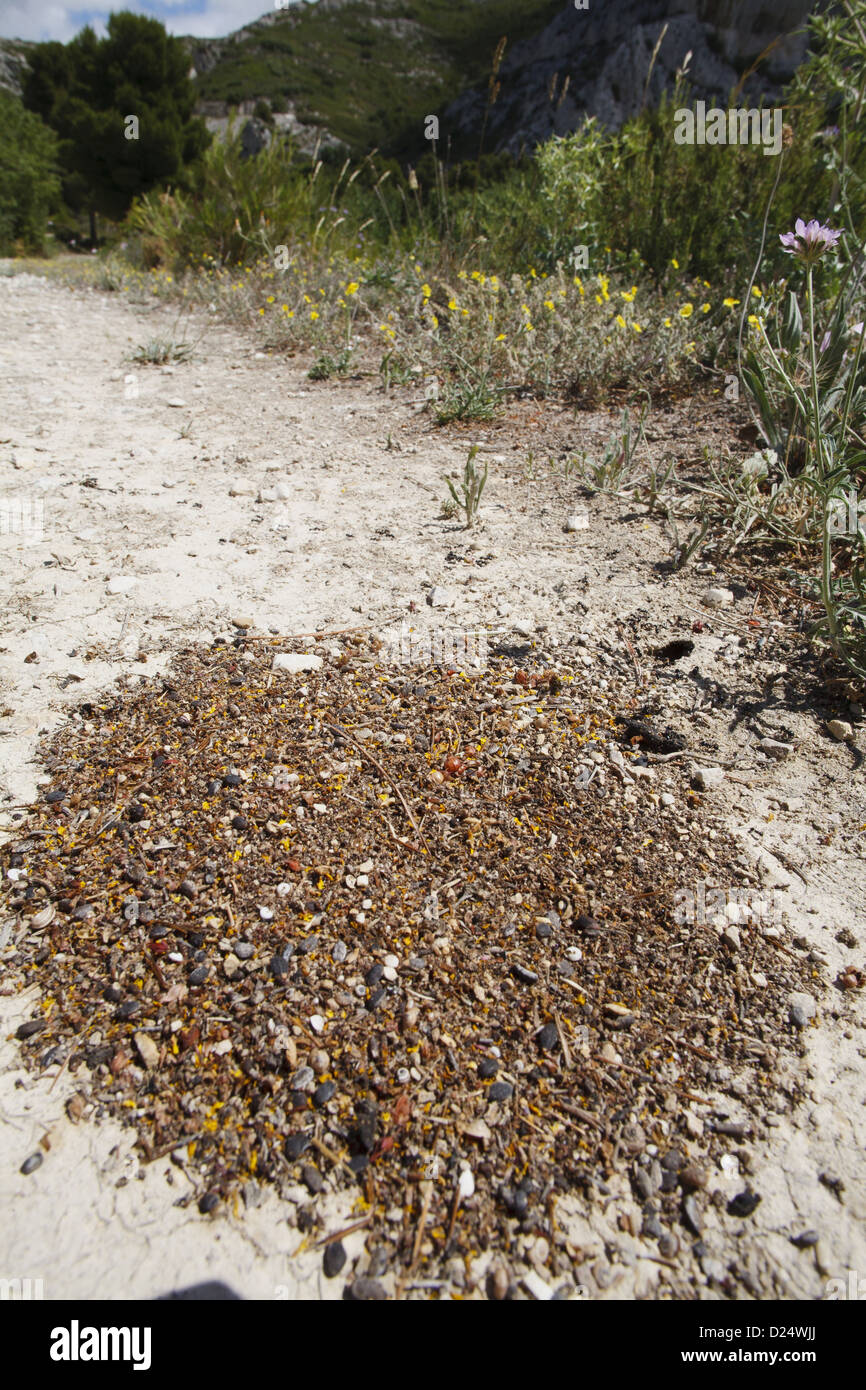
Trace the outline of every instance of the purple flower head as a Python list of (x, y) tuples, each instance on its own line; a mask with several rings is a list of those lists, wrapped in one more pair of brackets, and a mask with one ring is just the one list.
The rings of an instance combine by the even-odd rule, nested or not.
[(821, 258), (825, 252), (836, 246), (842, 233), (820, 224), (815, 218), (806, 223), (801, 219), (797, 219), (794, 232), (790, 232), (780, 235), (780, 240), (786, 252), (795, 255), (807, 264), (812, 264)]

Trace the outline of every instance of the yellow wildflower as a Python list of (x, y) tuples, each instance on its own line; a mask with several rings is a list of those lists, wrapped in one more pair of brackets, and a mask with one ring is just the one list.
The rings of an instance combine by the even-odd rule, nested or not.
[(692, 315), (694, 306), (689, 302), (687, 302), (680, 307), (679, 312), (682, 317), (688, 318)]

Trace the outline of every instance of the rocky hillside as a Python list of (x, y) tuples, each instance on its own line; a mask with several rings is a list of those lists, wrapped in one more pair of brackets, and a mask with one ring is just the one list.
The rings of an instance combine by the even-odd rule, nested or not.
[(28, 42), (12, 39), (0, 39), (0, 89), (11, 91), (15, 96), (20, 96), (22, 83), (22, 74), (27, 62), (27, 54), (35, 45)]
[[(690, 52), (688, 72), (695, 97), (724, 102), (745, 73), (765, 54), (743, 86), (744, 99), (774, 98), (805, 55), (806, 40), (801, 25), (815, 6), (808, 0), (718, 0), (617, 0), (613, 3), (589, 3), (589, 9), (579, 12), (570, 1), (540, 33), (510, 47), (499, 74), (500, 94), (488, 114), (486, 148), (519, 152), (552, 136), (572, 132), (586, 115), (595, 116), (605, 126), (615, 127), (640, 110), (655, 45), (667, 25), (651, 76), (646, 100), (654, 103), (673, 83), (676, 71)], [(487, 84), (463, 93), (447, 107), (442, 123), (442, 137), (451, 136), (453, 146), (471, 148), (482, 122), (487, 101)]]
[[(424, 148), (424, 116), (437, 112), (441, 118), (441, 146), (456, 155), (475, 155), (484, 115), (491, 58), (502, 35), (508, 38), (497, 101), (489, 113), (484, 147), (514, 152), (575, 128), (587, 113), (614, 127), (640, 108), (652, 53), (664, 24), (668, 24), (649, 84), (648, 100), (656, 101), (687, 54), (695, 96), (725, 98), (746, 71), (770, 48), (743, 89), (748, 98), (773, 97), (804, 55), (805, 40), (800, 27), (813, 6), (810, 0), (617, 0), (588, 0), (588, 9), (576, 10), (574, 0), (300, 0), (285, 11), (273, 9), (234, 34), (218, 40), (185, 39), (200, 94), (200, 110), (214, 129), (224, 126), (230, 106), (250, 115), (258, 99), (267, 99), (277, 115), (276, 124), (307, 148), (319, 138), (361, 154), (374, 148), (412, 158)], [(0, 85), (20, 92), (20, 75), (30, 44), (0, 39)]]

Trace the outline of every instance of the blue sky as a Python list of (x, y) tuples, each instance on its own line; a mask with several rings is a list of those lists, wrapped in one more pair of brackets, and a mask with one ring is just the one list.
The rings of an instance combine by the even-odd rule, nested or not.
[(88, 22), (101, 34), (107, 16), (114, 10), (129, 10), (160, 19), (169, 31), (176, 34), (191, 34), (201, 37), (223, 36), (259, 17), (272, 6), (277, 8), (273, 0), (249, 0), (121, 0), (103, 7), (86, 7), (61, 0), (0, 0), (0, 37), (36, 40), (55, 40), (67, 42)]

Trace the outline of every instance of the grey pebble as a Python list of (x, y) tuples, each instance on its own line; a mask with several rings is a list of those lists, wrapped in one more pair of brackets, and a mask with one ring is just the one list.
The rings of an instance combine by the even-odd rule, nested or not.
[(634, 1178), (634, 1183), (636, 1191), (642, 1200), (649, 1200), (654, 1194), (656, 1189), (649, 1172), (643, 1168), (639, 1168), (635, 1171)]
[(326, 1247), (323, 1259), (323, 1271), (326, 1278), (333, 1278), (340, 1273), (346, 1263), (347, 1256), (345, 1248), (341, 1241), (333, 1241)]
[(192, 971), (188, 977), (188, 984), (192, 986), (197, 986), (203, 984), (207, 979), (209, 971), (207, 965), (199, 965)]
[(36, 1151), (28, 1157), (20, 1167), (20, 1172), (25, 1176), (29, 1175), (38, 1169), (41, 1165), (43, 1161), (43, 1153)]
[(540, 1029), (536, 1036), (536, 1040), (540, 1049), (544, 1051), (553, 1051), (558, 1047), (559, 1043), (558, 1031), (555, 1023), (551, 1022)]
[(342, 940), (338, 940), (333, 947), (332, 958), (336, 964), (344, 963), (349, 953), (348, 946)]
[(320, 1084), (315, 1090), (312, 1097), (313, 1105), (317, 1108), (321, 1108), (329, 1102), (336, 1093), (336, 1083), (332, 1081), (327, 1081)]
[(303, 1091), (313, 1089), (315, 1082), (315, 1073), (312, 1067), (308, 1065), (302, 1065), (295, 1073), (292, 1079), (292, 1088)]
[(387, 1297), (386, 1291), (378, 1280), (367, 1277), (362, 1277), (355, 1280), (346, 1290), (346, 1297), (353, 1301), (385, 1301)]
[(511, 1099), (513, 1092), (513, 1088), (511, 1084), (501, 1081), (493, 1083), (489, 1088), (487, 1094), (489, 1100), (497, 1102), (505, 1102)]
[(251, 959), (255, 952), (255, 946), (249, 942), (242, 941), (236, 943), (234, 947), (234, 952), (238, 959), (243, 960)]
[(703, 1228), (702, 1218), (699, 1206), (694, 1196), (690, 1194), (684, 1198), (682, 1205), (683, 1219), (688, 1229), (696, 1236), (700, 1236)]
[(324, 1178), (317, 1168), (311, 1164), (304, 1164), (301, 1171), (301, 1177), (309, 1192), (313, 1195), (320, 1194), (324, 1187)]

